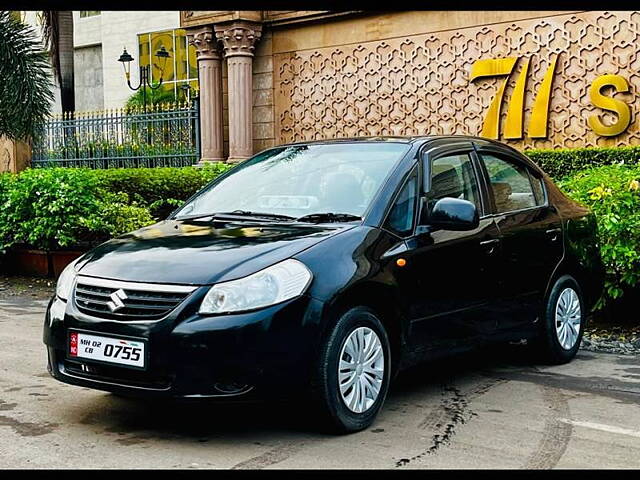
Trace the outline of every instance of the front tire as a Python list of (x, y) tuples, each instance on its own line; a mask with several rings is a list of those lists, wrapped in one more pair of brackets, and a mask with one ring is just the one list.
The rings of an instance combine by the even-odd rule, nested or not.
[(390, 345), (385, 328), (373, 310), (366, 307), (354, 307), (342, 314), (329, 333), (320, 353), (312, 382), (312, 391), (319, 415), (331, 431), (341, 433), (355, 432), (369, 427), (373, 422), (384, 402), (388, 390), (391, 370), (390, 353)]
[(573, 277), (565, 275), (558, 279), (551, 290), (546, 302), (541, 335), (533, 344), (542, 361), (551, 364), (562, 364), (571, 361), (577, 354), (582, 338), (586, 321), (586, 311), (581, 288)]

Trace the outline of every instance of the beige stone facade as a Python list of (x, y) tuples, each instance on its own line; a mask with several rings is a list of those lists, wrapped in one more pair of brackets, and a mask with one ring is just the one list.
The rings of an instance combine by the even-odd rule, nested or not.
[(14, 141), (4, 136), (0, 136), (0, 173), (7, 172), (17, 173), (25, 169), (30, 164), (31, 156), (31, 150), (29, 145), (22, 141)]
[(229, 157), (229, 138), (234, 138), (233, 131), (250, 124), (245, 117), (229, 124), (228, 98), (230, 88), (251, 92), (251, 127), (251, 143), (254, 153), (275, 144), (303, 140), (368, 135), (463, 134), (491, 136), (520, 148), (554, 148), (637, 144), (640, 139), (636, 112), (640, 104), (638, 93), (640, 83), (640, 11), (507, 12), (501, 11), (429, 11), (388, 13), (264, 11), (260, 12), (182, 12), (182, 25), (190, 29), (210, 25), (219, 30), (247, 21), (262, 32), (254, 42), (251, 60), (251, 90), (243, 83), (229, 84), (227, 59), (222, 69), (224, 156)]

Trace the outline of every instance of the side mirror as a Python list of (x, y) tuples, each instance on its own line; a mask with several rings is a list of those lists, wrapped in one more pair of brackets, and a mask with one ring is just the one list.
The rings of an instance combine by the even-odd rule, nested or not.
[(460, 231), (473, 230), (479, 226), (479, 215), (476, 207), (471, 201), (454, 198), (442, 198), (436, 202), (427, 221), (432, 228), (439, 228), (447, 230)]

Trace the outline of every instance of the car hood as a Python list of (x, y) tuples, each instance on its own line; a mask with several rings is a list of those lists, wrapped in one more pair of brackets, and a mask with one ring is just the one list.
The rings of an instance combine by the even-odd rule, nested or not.
[(308, 224), (222, 224), (220, 229), (210, 222), (166, 220), (109, 241), (88, 252), (78, 262), (76, 268), (81, 275), (136, 282), (204, 285), (241, 278), (292, 256), (330, 237), (355, 226), (351, 224), (312, 225)]

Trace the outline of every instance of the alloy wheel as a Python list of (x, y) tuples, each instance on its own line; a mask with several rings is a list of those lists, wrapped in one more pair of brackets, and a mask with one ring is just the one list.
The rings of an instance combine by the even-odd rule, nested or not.
[(556, 303), (555, 316), (555, 322), (557, 338), (563, 349), (569, 350), (574, 347), (579, 336), (581, 319), (581, 309), (579, 297), (575, 290), (571, 288), (565, 288), (560, 294)]

